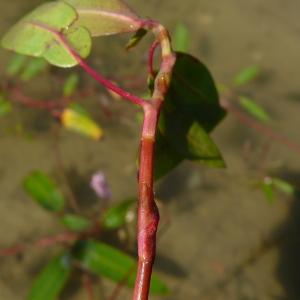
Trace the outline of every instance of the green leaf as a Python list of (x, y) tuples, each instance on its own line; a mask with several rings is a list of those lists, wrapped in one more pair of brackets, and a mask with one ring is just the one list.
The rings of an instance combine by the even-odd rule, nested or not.
[(173, 169), (181, 162), (185, 159), (184, 158), (183, 155), (181, 155), (174, 150), (173, 149), (170, 144), (162, 134), (161, 134), (159, 130), (156, 137), (155, 150), (154, 176), (155, 180), (159, 180), (161, 178)]
[(73, 95), (76, 90), (77, 87), (79, 82), (79, 75), (76, 73), (72, 73), (66, 80), (63, 87), (63, 93), (64, 97), (69, 97)]
[(8, 64), (6, 68), (6, 74), (11, 77), (15, 76), (20, 73), (24, 66), (25, 66), (27, 59), (27, 57), (23, 55), (17, 54), (15, 54), (11, 59)]
[(251, 115), (258, 120), (262, 122), (266, 123), (270, 122), (271, 119), (268, 113), (260, 106), (251, 99), (247, 97), (243, 96), (239, 96), (240, 105)]
[(253, 65), (243, 70), (237, 74), (234, 80), (234, 85), (238, 87), (239, 86), (241, 86), (247, 84), (255, 79), (259, 75), (260, 71), (260, 67), (256, 65)]
[(136, 46), (142, 39), (147, 33), (149, 31), (145, 30), (147, 29), (142, 28), (138, 29), (134, 35), (130, 38), (129, 42), (128, 42), (125, 47), (127, 51), (128, 50)]
[(290, 183), (284, 180), (279, 178), (273, 177), (272, 180), (273, 185), (275, 188), (288, 195), (291, 196), (295, 195), (296, 191), (296, 188)]
[(91, 226), (91, 222), (87, 219), (81, 216), (72, 214), (65, 214), (62, 218), (61, 220), (64, 225), (69, 229), (76, 232), (80, 232), (85, 230), (89, 228)]
[(126, 4), (119, 0), (64, 0), (77, 10), (78, 16), (77, 20), (75, 21), (75, 25), (82, 26), (88, 29), (92, 36), (98, 36), (116, 34), (126, 32), (132, 32), (137, 31), (140, 27), (140, 21), (137, 16)]
[(222, 120), (226, 112), (220, 107), (218, 95), (214, 82), (208, 70), (203, 64), (193, 57), (187, 54), (181, 53), (177, 53), (177, 60), (174, 68), (170, 86), (161, 114), (159, 122), (159, 131), (161, 135), (158, 140), (158, 144), (156, 147), (155, 170), (155, 178), (158, 179), (164, 175), (184, 159), (187, 159), (200, 162), (213, 167), (224, 167), (224, 162), (217, 147), (207, 134)]
[(0, 94), (0, 117), (6, 116), (8, 114), (12, 111), (12, 107), (11, 102), (5, 99), (3, 95)]
[(102, 129), (99, 127), (97, 123), (93, 121), (85, 111), (82, 111), (82, 109), (78, 109), (78, 105), (75, 107), (71, 107), (64, 110), (61, 117), (62, 123), (66, 128), (71, 130), (89, 137), (93, 139), (98, 140), (102, 137), (103, 133)]
[(272, 179), (268, 177), (265, 177), (262, 184), (262, 189), (268, 201), (272, 203), (274, 200), (274, 192)]
[(70, 259), (69, 254), (64, 254), (57, 257), (50, 262), (46, 266), (39, 275), (35, 279), (32, 287), (26, 300), (53, 300), (57, 299), (57, 298), (64, 287), (71, 274), (71, 270)]
[(38, 203), (43, 207), (48, 210), (58, 212), (63, 210), (65, 203), (63, 196), (59, 190), (50, 178), (46, 175), (40, 171), (33, 171), (25, 178), (24, 183), (24, 187), (27, 193)]
[(185, 25), (181, 24), (178, 24), (175, 29), (175, 31), (173, 37), (172, 43), (175, 50), (178, 51), (184, 52), (188, 51), (188, 47), (189, 41), (188, 31)]
[(160, 130), (173, 149), (186, 159), (205, 163), (208, 162), (210, 166), (220, 167), (224, 167), (224, 163), (220, 153), (217, 147), (208, 135), (206, 131), (202, 128), (198, 122), (184, 116), (177, 112), (167, 113), (165, 111), (160, 120)]
[(76, 11), (69, 5), (64, 2), (49, 2), (38, 7), (22, 19), (14, 26), (7, 33), (2, 40), (2, 46), (21, 54), (37, 57), (43, 57), (51, 64), (62, 67), (72, 67), (78, 63), (71, 52), (71, 48), (84, 58), (89, 55), (91, 48), (91, 38), (88, 30), (82, 27), (77, 27), (71, 26), (77, 17)]
[(136, 201), (136, 199), (131, 199), (120, 202), (116, 205), (115, 205), (110, 208), (104, 213), (102, 217), (101, 222), (105, 228), (110, 229), (116, 229), (121, 227), (122, 226), (126, 223), (126, 218), (129, 211), (132, 206)]
[(20, 76), (22, 81), (27, 81), (31, 80), (37, 76), (46, 69), (48, 65), (44, 58), (35, 58), (31, 60), (26, 64), (26, 65)]
[[(76, 245), (73, 252), (74, 257), (86, 268), (91, 271), (100, 276), (103, 276), (110, 279), (115, 282), (125, 282), (129, 287), (133, 287), (134, 285), (136, 274), (136, 264), (134, 259), (121, 251), (109, 245), (100, 242), (92, 241), (88, 241), (84, 242), (81, 242)], [(165, 294), (169, 291), (164, 283), (158, 278), (156, 274), (152, 274), (150, 292), (153, 294)]]
[(198, 122), (205, 130), (209, 132), (225, 117), (225, 110), (220, 106), (218, 93), (213, 79), (210, 73), (204, 64), (192, 56), (188, 54), (177, 52), (177, 60), (174, 69), (170, 87), (166, 99), (165, 107), (170, 106), (174, 106), (176, 110)]

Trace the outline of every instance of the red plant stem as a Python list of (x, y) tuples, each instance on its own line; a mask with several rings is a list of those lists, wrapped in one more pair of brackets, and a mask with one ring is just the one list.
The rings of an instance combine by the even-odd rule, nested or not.
[(52, 112), (54, 110), (59, 109), (61, 108), (61, 104), (53, 101), (41, 101), (32, 99), (23, 94), (18, 88), (14, 88), (13, 90), (12, 88), (12, 93), (16, 100), (18, 102), (28, 107), (45, 110)]
[(159, 213), (154, 199), (153, 186), (154, 150), (157, 127), (159, 115), (166, 94), (168, 90), (173, 67), (176, 59), (172, 51), (170, 46), (168, 33), (163, 26), (154, 22), (144, 23), (154, 32), (162, 50), (162, 60), (159, 73), (157, 74), (154, 85), (154, 91), (150, 103), (144, 106), (144, 120), (141, 139), (140, 156), (139, 181), (138, 221), (138, 232), (137, 236), (138, 244), (138, 266), (137, 275), (134, 292), (133, 300), (147, 300), (149, 292), (151, 277), (156, 251), (156, 235), (159, 219)]
[(153, 66), (154, 62), (154, 58), (155, 52), (157, 48), (160, 44), (158, 40), (154, 41), (149, 50), (148, 57), (148, 71), (150, 75), (154, 78), (155, 76), (155, 72)]
[(93, 284), (92, 279), (89, 274), (84, 274), (82, 279), (83, 283), (83, 285), (87, 293), (88, 300), (93, 300), (95, 299), (94, 294)]
[(6, 248), (0, 250), (0, 257), (3, 256), (11, 256), (16, 255), (22, 253), (31, 246), (41, 248), (45, 248), (58, 244), (67, 244), (75, 242), (79, 237), (79, 235), (74, 233), (68, 232), (64, 232), (59, 234), (39, 239), (38, 241), (28, 244), (19, 244)]

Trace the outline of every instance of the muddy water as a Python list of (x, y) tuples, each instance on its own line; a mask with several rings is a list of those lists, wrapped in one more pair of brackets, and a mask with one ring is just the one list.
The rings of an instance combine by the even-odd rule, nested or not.
[[(214, 136), (229, 166), (226, 170), (210, 170), (189, 164), (183, 164), (157, 186), (157, 193), (165, 205), (162, 223), (169, 217), (169, 224), (159, 240), (156, 268), (169, 284), (172, 292), (166, 299), (229, 299), (233, 300), (276, 299), (296, 300), (300, 298), (299, 222), (297, 217), (300, 213), (299, 199), (289, 199), (280, 194), (275, 204), (270, 205), (259, 191), (253, 189), (251, 180), (255, 174), (252, 163), (261, 160), (260, 154), (265, 139), (258, 134), (240, 125), (231, 115), (215, 131)], [(209, 1), (205, 0), (167, 1), (150, 0), (146, 2), (131, 0), (131, 4), (143, 15), (154, 16), (172, 30), (177, 23), (184, 23), (190, 31), (190, 50), (210, 67), (217, 81), (229, 84), (237, 71), (253, 63), (259, 63), (264, 68), (265, 78), (245, 91), (253, 96), (269, 110), (273, 117), (273, 126), (300, 143), (298, 131), (300, 91), (299, 80), (300, 26), (298, 20), (300, 2), (295, 0)], [(23, 138), (8, 135), (1, 131), (0, 150), (0, 214), (1, 219), (0, 236), (0, 246), (8, 245), (18, 241), (25, 241), (59, 231), (59, 227), (53, 218), (30, 202), (22, 191), (20, 182), (33, 167), (55, 173), (52, 155), (52, 144), (47, 131), (40, 127), (40, 119), (34, 115), (36, 120), (32, 126), (38, 130), (38, 138), (29, 142)], [(122, 122), (118, 119), (108, 120), (96, 114), (103, 124), (107, 137), (100, 143), (89, 142), (78, 136), (65, 133), (61, 146), (67, 170), (83, 185), (90, 174), (99, 169), (106, 171), (117, 200), (135, 193), (135, 160), (138, 129), (131, 115), (136, 113), (121, 103), (115, 108), (123, 112)], [(13, 300), (24, 299), (32, 277), (43, 263), (49, 253), (34, 250), (20, 258), (0, 259), (0, 299)], [(277, 144), (273, 144), (267, 159), (268, 165), (297, 182), (299, 178), (300, 163), (297, 155)], [(25, 11), (41, 1), (7, 1), (1, 0), (0, 7), (2, 13), (0, 34)], [(103, 44), (97, 46), (103, 58), (94, 60), (108, 72), (113, 73), (119, 62), (115, 60), (107, 66), (114, 52), (120, 55), (118, 48), (122, 43), (108, 41), (114, 45), (107, 51)], [(251, 143), (251, 151), (246, 160), (242, 154), (244, 142)], [(134, 72), (130, 58), (120, 72)], [(0, 56), (1, 66), (9, 56), (2, 50)], [(83, 299), (83, 294), (78, 292), (67, 299)], [(45, 90), (31, 88), (37, 93), (44, 95), (49, 87), (45, 84)], [(25, 121), (34, 117), (30, 112), (25, 111)], [(1, 121), (2, 126), (8, 126), (9, 121)], [(126, 292), (120, 299), (130, 299)]]

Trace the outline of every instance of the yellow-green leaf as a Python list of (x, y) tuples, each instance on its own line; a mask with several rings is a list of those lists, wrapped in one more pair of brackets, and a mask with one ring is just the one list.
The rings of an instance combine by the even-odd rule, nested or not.
[(181, 24), (178, 24), (175, 29), (175, 30), (172, 42), (174, 49), (177, 51), (185, 52), (188, 51), (189, 37), (188, 31), (185, 25)]
[(260, 70), (259, 66), (255, 65), (253, 65), (243, 70), (237, 74), (234, 80), (234, 85), (238, 87), (246, 84), (252, 81), (259, 75), (260, 71)]
[(77, 64), (76, 60), (69, 49), (71, 48), (79, 54), (83, 58), (87, 57), (90, 52), (91, 46), (91, 38), (89, 32), (84, 28), (71, 26), (77, 17), (76, 11), (69, 5), (62, 1), (56, 1), (43, 4), (24, 17), (8, 31), (2, 40), (2, 46), (21, 54), (37, 57), (43, 57), (52, 64), (62, 67), (70, 67)]
[(248, 113), (258, 120), (262, 122), (266, 123), (270, 122), (271, 119), (268, 113), (260, 106), (251, 99), (245, 96), (240, 96), (239, 98), (240, 104)]
[(88, 115), (77, 110), (70, 108), (66, 108), (63, 112), (61, 117), (62, 123), (65, 127), (71, 130), (97, 140), (98, 140), (102, 137), (103, 133), (102, 129), (100, 128), (96, 122), (91, 119)]
[(138, 30), (140, 26), (140, 22), (136, 14), (123, 2), (119, 0), (64, 0), (77, 10), (78, 16), (75, 25), (83, 26), (89, 30), (92, 36), (97, 36), (108, 35), (126, 32), (133, 32)]

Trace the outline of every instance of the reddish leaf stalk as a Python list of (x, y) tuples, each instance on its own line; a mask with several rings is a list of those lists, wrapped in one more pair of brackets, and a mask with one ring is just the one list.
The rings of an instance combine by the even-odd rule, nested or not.
[(113, 92), (119, 95), (123, 98), (137, 105), (142, 106), (146, 104), (146, 101), (124, 90), (109, 80), (105, 78), (100, 74), (98, 73), (85, 62), (81, 57), (72, 47), (62, 33), (50, 27), (39, 23), (33, 22), (31, 23), (37, 27), (42, 28), (49, 32), (53, 34), (56, 38), (67, 50), (84, 70), (88, 74), (102, 85)]
[(155, 52), (157, 48), (160, 44), (159, 41), (154, 41), (154, 42), (151, 46), (149, 50), (148, 57), (148, 71), (150, 75), (154, 78), (155, 76), (155, 72), (153, 66), (154, 62), (154, 58)]

